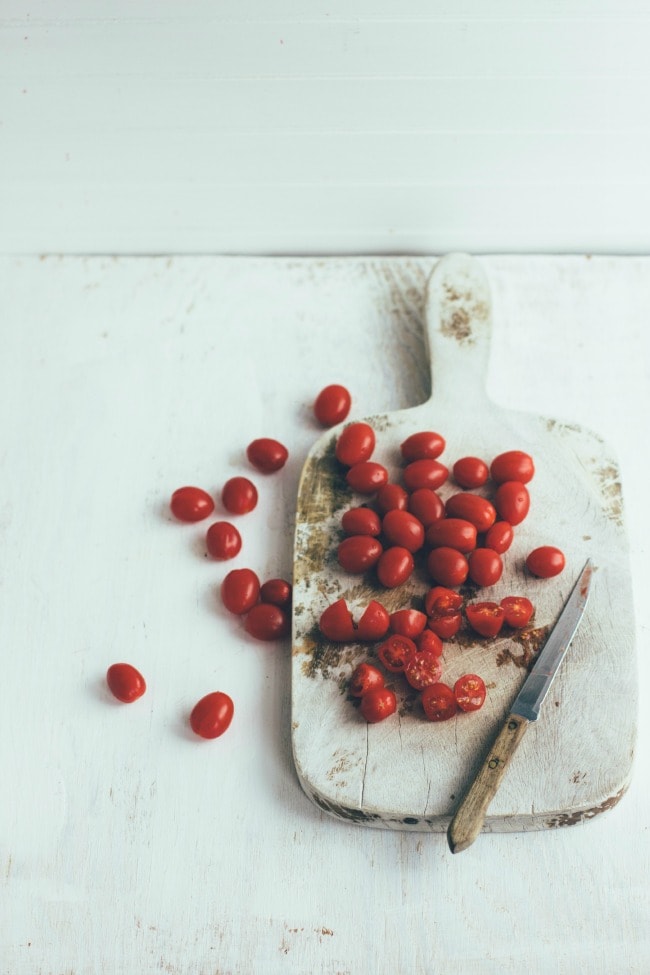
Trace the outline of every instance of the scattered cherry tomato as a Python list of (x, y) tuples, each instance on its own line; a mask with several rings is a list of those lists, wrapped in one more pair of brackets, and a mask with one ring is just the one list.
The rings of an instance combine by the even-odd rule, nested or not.
[(429, 651), (418, 650), (415, 654), (408, 662), (404, 669), (404, 674), (406, 679), (411, 686), (419, 690), (423, 690), (426, 687), (437, 682), (442, 674), (442, 665), (438, 656)]
[(113, 696), (123, 703), (132, 703), (143, 695), (146, 690), (146, 681), (140, 672), (129, 663), (116, 663), (109, 666), (106, 675), (107, 684)]
[(346, 387), (338, 384), (331, 384), (322, 389), (318, 395), (313, 407), (316, 418), (323, 427), (331, 427), (341, 422), (348, 416), (351, 406), (351, 396)]
[(403, 459), (408, 463), (425, 459), (436, 459), (444, 450), (446, 445), (443, 437), (439, 433), (428, 431), (424, 431), (410, 435), (402, 444), (400, 448)]
[(452, 689), (446, 683), (436, 682), (426, 687), (422, 693), (422, 703), (425, 715), (429, 720), (434, 722), (447, 720), (453, 717), (457, 712), (457, 703)]
[(246, 451), (249, 462), (259, 471), (263, 473), (270, 473), (278, 471), (286, 464), (289, 455), (286, 447), (277, 440), (269, 438), (260, 438), (251, 442)]
[(355, 669), (350, 679), (349, 688), (349, 693), (355, 697), (362, 697), (371, 690), (375, 688), (379, 688), (384, 686), (384, 678), (382, 673), (378, 668), (371, 664), (366, 662), (361, 662)]
[(462, 492), (451, 496), (447, 501), (445, 505), (447, 516), (466, 520), (474, 524), (478, 532), (486, 532), (496, 521), (496, 510), (490, 501), (476, 494)]
[(386, 635), (390, 626), (390, 615), (383, 605), (377, 601), (373, 600), (368, 605), (359, 620), (357, 631), (357, 638), (366, 641), (371, 641), (383, 639)]
[(518, 450), (513, 450), (499, 454), (492, 462), (490, 466), (490, 474), (493, 481), (498, 484), (508, 481), (515, 481), (523, 483), (527, 483), (533, 478), (535, 471), (533, 459), (529, 454)]
[(512, 527), (509, 522), (503, 521), (497, 521), (487, 532), (485, 536), (485, 547), (490, 548), (500, 554), (505, 553), (510, 547), (514, 538), (514, 532)]
[(260, 588), (260, 600), (265, 603), (270, 603), (283, 608), (290, 606), (292, 599), (292, 587), (290, 583), (280, 578), (275, 578), (266, 581)]
[(477, 548), (468, 555), (469, 571), (469, 578), (476, 584), (482, 587), (494, 585), (501, 578), (503, 571), (503, 563), (499, 554), (493, 550), (486, 548)]
[(505, 618), (505, 610), (495, 602), (487, 601), (471, 603), (466, 605), (466, 613), (467, 619), (471, 627), (479, 634), (486, 637), (492, 637), (497, 635), (501, 629)]
[(407, 510), (408, 506), (409, 496), (407, 492), (399, 485), (394, 483), (388, 483), (379, 488), (376, 495), (375, 501), (377, 508), (382, 515), (391, 510)]
[(391, 544), (404, 547), (413, 553), (419, 550), (424, 543), (425, 537), (424, 525), (410, 512), (399, 509), (393, 509), (385, 514), (382, 523), (382, 529), (386, 538)]
[(371, 689), (361, 697), (360, 711), (365, 720), (369, 723), (377, 723), (385, 719), (391, 715), (396, 711), (397, 701), (395, 693), (387, 687), (376, 687)]
[(186, 486), (180, 488), (173, 492), (170, 503), (171, 511), (177, 519), (186, 522), (197, 522), (207, 517), (214, 511), (215, 505), (211, 496), (205, 491), (198, 487)]
[(442, 640), (449, 640), (460, 630), (462, 623), (462, 616), (460, 612), (456, 612), (441, 614), (435, 612), (428, 618), (428, 628)]
[(532, 551), (528, 556), (526, 560), (526, 566), (531, 573), (540, 578), (549, 578), (560, 574), (564, 569), (566, 562), (563, 552), (558, 548), (551, 546), (542, 546)]
[(487, 464), (479, 458), (471, 456), (461, 458), (455, 462), (452, 469), (453, 477), (460, 486), (466, 489), (470, 489), (479, 487), (486, 483), (489, 475), (489, 470)]
[(221, 600), (226, 609), (236, 615), (242, 615), (250, 611), (259, 599), (260, 589), (259, 578), (253, 570), (246, 568), (231, 570), (225, 577), (221, 585)]
[(494, 504), (500, 518), (514, 526), (520, 524), (528, 514), (530, 506), (530, 495), (524, 483), (513, 481), (507, 481), (499, 485), (495, 494)]
[(354, 422), (344, 428), (338, 439), (335, 450), (336, 457), (338, 461), (348, 467), (369, 460), (375, 447), (375, 433), (369, 425), (363, 422)]
[(380, 583), (386, 588), (395, 588), (405, 582), (413, 572), (414, 562), (411, 552), (402, 546), (391, 546), (384, 551), (377, 562), (377, 573)]
[(469, 568), (467, 558), (457, 550), (446, 546), (442, 546), (432, 550), (427, 556), (427, 569), (433, 580), (443, 586), (453, 587), (462, 585), (467, 579)]
[(406, 665), (417, 651), (416, 645), (411, 638), (404, 636), (393, 634), (388, 637), (379, 647), (377, 651), (378, 656), (382, 664), (392, 673), (400, 673), (404, 671)]
[(414, 639), (418, 651), (431, 653), (435, 656), (440, 656), (443, 651), (443, 644), (441, 638), (429, 628), (426, 628), (421, 634)]
[(408, 509), (423, 525), (426, 529), (432, 524), (445, 516), (445, 507), (441, 498), (431, 488), (421, 488), (416, 490), (409, 496)]
[(390, 615), (390, 628), (393, 633), (414, 639), (422, 633), (427, 623), (427, 617), (425, 613), (411, 608), (397, 610)]
[(349, 468), (346, 476), (346, 480), (351, 489), (357, 493), (366, 494), (372, 494), (388, 483), (388, 471), (384, 466), (376, 462), (370, 461), (363, 461), (355, 464)]
[(344, 598), (340, 598), (324, 610), (319, 621), (319, 627), (323, 635), (332, 642), (351, 642), (355, 636), (355, 629), (352, 615)]
[(453, 548), (465, 554), (472, 551), (476, 547), (477, 541), (477, 529), (471, 522), (458, 518), (445, 518), (435, 522), (427, 528), (426, 539), (429, 545), (435, 548), (443, 546)]
[(229, 479), (225, 484), (222, 491), (222, 502), (227, 511), (234, 514), (243, 514), (248, 513), (256, 507), (258, 499), (258, 494), (255, 485), (247, 478), (239, 476)]
[(343, 515), (341, 521), (342, 528), (347, 535), (366, 535), (375, 537), (379, 535), (381, 531), (381, 518), (375, 511), (369, 508), (361, 507), (355, 507), (347, 510)]
[(226, 560), (233, 558), (240, 552), (242, 545), (241, 535), (235, 526), (228, 522), (214, 522), (208, 529), (206, 535), (206, 545), (208, 553), (215, 559)]
[(484, 682), (481, 677), (475, 674), (465, 674), (456, 681), (453, 689), (455, 698), (458, 705), (464, 712), (470, 712), (478, 710), (483, 706), (486, 696), (486, 687)]
[(230, 726), (234, 712), (233, 700), (226, 693), (218, 691), (209, 694), (200, 699), (194, 707), (190, 715), (190, 725), (195, 734), (206, 739), (214, 739), (221, 736)]
[(448, 468), (437, 460), (429, 459), (420, 459), (410, 463), (404, 468), (402, 475), (405, 486), (410, 492), (423, 488), (434, 490), (442, 485), (448, 477)]
[(244, 626), (246, 631), (257, 640), (270, 641), (282, 638), (288, 635), (290, 631), (290, 619), (286, 612), (283, 608), (271, 603), (259, 602), (251, 608), (246, 617)]
[(425, 611), (429, 616), (436, 612), (441, 615), (449, 615), (459, 611), (462, 606), (463, 600), (462, 596), (451, 589), (441, 586), (435, 586), (427, 591), (425, 595)]
[(367, 535), (353, 535), (344, 539), (338, 546), (338, 562), (346, 571), (355, 574), (363, 573), (377, 563), (383, 551), (383, 547), (377, 539)]
[(534, 610), (532, 602), (525, 597), (519, 596), (509, 596), (501, 600), (500, 605), (504, 609), (505, 617), (505, 623), (512, 628), (523, 628), (528, 624), (533, 614)]

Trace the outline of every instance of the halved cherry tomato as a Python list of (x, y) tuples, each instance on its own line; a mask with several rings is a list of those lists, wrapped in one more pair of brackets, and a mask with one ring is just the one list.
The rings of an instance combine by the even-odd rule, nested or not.
[(361, 699), (360, 711), (365, 720), (369, 723), (377, 723), (385, 719), (391, 715), (396, 711), (397, 701), (395, 693), (387, 687), (376, 687), (369, 690), (365, 693)]
[(427, 617), (425, 613), (411, 608), (399, 610), (390, 614), (390, 628), (393, 633), (414, 639), (422, 633), (427, 623)]
[(377, 508), (382, 515), (391, 510), (407, 510), (408, 506), (409, 496), (405, 489), (399, 485), (394, 483), (388, 483), (379, 488), (376, 495), (375, 501)]
[(500, 631), (505, 619), (505, 612), (503, 608), (496, 603), (491, 601), (484, 601), (480, 602), (472, 603), (467, 604), (465, 609), (468, 622), (472, 628), (479, 634), (483, 636), (490, 637), (496, 636)]
[(338, 439), (335, 450), (337, 460), (346, 466), (351, 467), (355, 464), (369, 460), (375, 447), (375, 433), (369, 425), (363, 422), (354, 422), (344, 428)]
[(509, 596), (501, 600), (500, 604), (505, 613), (505, 623), (513, 628), (523, 628), (528, 624), (533, 614), (534, 610), (532, 602), (524, 596)]
[(233, 477), (226, 482), (222, 490), (222, 502), (227, 511), (234, 514), (243, 514), (248, 513), (256, 507), (258, 499), (258, 493), (256, 487), (248, 478), (242, 477)]
[(523, 483), (527, 483), (533, 478), (535, 471), (533, 459), (529, 454), (518, 450), (513, 450), (502, 453), (495, 457), (490, 466), (490, 474), (493, 480), (498, 484), (508, 481), (517, 481)]
[(447, 517), (459, 518), (471, 522), (476, 528), (478, 532), (485, 532), (495, 523), (497, 512), (491, 502), (481, 496), (467, 492), (463, 492), (450, 496), (445, 505)]
[(281, 578), (267, 580), (260, 588), (260, 598), (262, 602), (269, 603), (285, 608), (291, 604), (292, 596), (292, 588), (291, 584)]
[(357, 633), (357, 638), (364, 641), (371, 641), (383, 639), (387, 633), (390, 627), (390, 615), (383, 605), (377, 601), (374, 600), (369, 603), (358, 622)]
[(289, 455), (286, 447), (277, 440), (270, 438), (260, 438), (251, 442), (247, 448), (246, 454), (249, 461), (257, 470), (263, 473), (271, 473), (281, 469), (286, 463)]
[(114, 663), (108, 669), (106, 675), (107, 684), (113, 696), (123, 703), (132, 703), (143, 695), (146, 690), (146, 682), (141, 673), (133, 666), (127, 663)]
[(466, 489), (470, 489), (482, 486), (487, 481), (489, 474), (489, 470), (487, 464), (479, 458), (471, 456), (461, 458), (455, 462), (452, 469), (453, 477), (460, 486)]
[(231, 570), (223, 580), (220, 591), (222, 603), (228, 611), (236, 615), (242, 615), (248, 612), (258, 602), (260, 591), (260, 584), (258, 576), (253, 570), (246, 568)]
[(465, 674), (456, 681), (453, 689), (455, 698), (458, 705), (464, 712), (470, 712), (478, 710), (483, 706), (486, 696), (486, 687), (482, 678), (475, 674)]
[(322, 634), (329, 640), (333, 642), (351, 642), (355, 637), (355, 630), (353, 618), (345, 599), (340, 598), (325, 609), (320, 618), (319, 625)]
[(465, 554), (473, 550), (477, 543), (477, 529), (472, 523), (463, 519), (450, 517), (442, 519), (433, 523), (427, 530), (426, 537), (428, 544), (434, 548), (444, 546), (453, 548)]
[(451, 589), (441, 586), (435, 586), (427, 591), (425, 595), (425, 610), (428, 615), (432, 615), (435, 612), (441, 615), (450, 615), (460, 610), (463, 602), (463, 597), (458, 593)]
[(402, 443), (400, 448), (403, 459), (408, 463), (423, 459), (436, 459), (445, 449), (445, 440), (440, 434), (430, 431), (423, 431), (411, 435)]
[(362, 507), (356, 507), (347, 510), (343, 515), (341, 521), (342, 528), (347, 535), (366, 535), (375, 537), (379, 535), (381, 531), (381, 519), (377, 513), (370, 508)]
[(287, 613), (283, 608), (271, 603), (260, 602), (251, 608), (246, 617), (244, 626), (247, 633), (258, 640), (269, 641), (280, 639), (288, 635), (290, 631), (290, 619)]
[(332, 427), (345, 419), (350, 411), (351, 403), (351, 396), (347, 388), (339, 384), (330, 384), (320, 391), (313, 406), (315, 417), (323, 427)]
[(212, 524), (208, 529), (206, 535), (206, 545), (208, 553), (214, 558), (221, 560), (227, 560), (233, 558), (240, 552), (242, 545), (241, 535), (235, 526), (228, 522), (220, 521)]
[(402, 475), (405, 486), (410, 492), (423, 488), (434, 490), (442, 485), (448, 477), (448, 468), (438, 461), (431, 459), (422, 459), (411, 462), (404, 468)]
[(411, 552), (402, 546), (393, 546), (386, 549), (381, 555), (377, 563), (377, 575), (380, 582), (385, 588), (395, 588), (405, 582), (413, 572), (414, 562)]
[(468, 562), (465, 556), (457, 550), (450, 547), (442, 546), (431, 551), (427, 558), (427, 568), (433, 580), (444, 587), (461, 586), (467, 578), (469, 570)]
[(383, 665), (392, 673), (400, 673), (404, 671), (406, 665), (417, 651), (414, 641), (408, 637), (395, 634), (388, 637), (379, 647), (377, 651), (378, 656)]
[(195, 734), (206, 739), (213, 739), (221, 736), (230, 726), (234, 712), (233, 702), (229, 695), (218, 691), (207, 695), (198, 701), (190, 715), (190, 725)]
[(499, 581), (503, 572), (503, 563), (499, 554), (492, 549), (484, 548), (477, 548), (468, 555), (469, 571), (469, 577), (473, 582), (482, 587), (494, 585)]
[(564, 554), (561, 550), (553, 546), (542, 546), (532, 551), (528, 556), (526, 560), (526, 566), (531, 573), (540, 578), (548, 578), (553, 577), (561, 573), (565, 567), (566, 561)]
[(447, 720), (453, 717), (457, 712), (457, 703), (452, 689), (446, 683), (436, 682), (426, 687), (422, 693), (422, 703), (425, 714), (428, 719), (435, 722)]
[(366, 662), (361, 662), (355, 669), (350, 679), (349, 688), (349, 693), (355, 697), (362, 697), (369, 691), (375, 688), (384, 687), (384, 678), (382, 673), (378, 668), (371, 664)]
[(462, 623), (462, 616), (460, 612), (453, 612), (442, 615), (435, 613), (430, 616), (427, 624), (429, 629), (442, 640), (449, 640), (460, 630)]
[(495, 494), (494, 503), (500, 519), (508, 522), (513, 526), (521, 523), (528, 514), (530, 507), (530, 496), (525, 484), (515, 481), (508, 481), (500, 484)]
[(424, 543), (425, 537), (424, 525), (410, 512), (398, 509), (394, 509), (385, 514), (382, 523), (382, 529), (386, 538), (391, 544), (404, 547), (413, 553), (419, 550)]
[(485, 536), (485, 547), (492, 549), (500, 554), (505, 553), (510, 547), (514, 538), (514, 534), (511, 524), (505, 521), (497, 521), (487, 532)]
[(214, 511), (215, 503), (211, 496), (201, 488), (190, 486), (180, 488), (173, 492), (170, 503), (171, 511), (177, 519), (186, 522), (197, 522), (207, 517)]
[(388, 471), (384, 466), (376, 462), (370, 461), (362, 461), (351, 466), (346, 475), (346, 480), (351, 489), (357, 493), (366, 494), (374, 494), (378, 489), (387, 484), (388, 480)]
[(404, 674), (409, 684), (416, 689), (421, 690), (428, 686), (437, 682), (442, 674), (442, 665), (438, 656), (426, 650), (417, 652), (406, 665), (404, 669)]
[(418, 651), (431, 653), (436, 657), (441, 655), (443, 651), (443, 644), (441, 638), (429, 628), (426, 628), (421, 634), (414, 639)]
[(377, 539), (366, 535), (354, 535), (344, 539), (338, 546), (338, 562), (347, 571), (354, 574), (361, 574), (376, 564), (383, 552), (383, 547)]

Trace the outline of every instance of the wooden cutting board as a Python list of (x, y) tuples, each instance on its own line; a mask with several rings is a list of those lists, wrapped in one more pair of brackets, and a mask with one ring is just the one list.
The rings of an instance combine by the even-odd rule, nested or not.
[[(298, 494), (294, 560), (294, 606), (292, 644), (292, 743), (296, 769), (304, 791), (322, 810), (341, 819), (370, 826), (407, 830), (444, 831), (493, 738), (587, 557), (597, 566), (593, 592), (583, 622), (538, 720), (529, 730), (490, 809), (483, 829), (497, 832), (558, 827), (584, 821), (616, 805), (629, 783), (636, 730), (636, 694), (633, 610), (619, 471), (612, 449), (594, 432), (544, 417), (504, 409), (487, 399), (485, 386), (492, 316), (489, 284), (478, 261), (463, 255), (450, 255), (437, 262), (429, 282), (426, 305), (433, 391), (430, 401), (413, 409), (366, 418), (377, 434), (374, 458), (388, 467), (391, 480), (399, 480), (401, 442), (411, 433), (432, 429), (445, 436), (447, 447), (440, 460), (449, 465), (466, 454), (490, 459), (508, 449), (523, 449), (535, 457), (536, 475), (530, 484), (531, 510), (504, 559), (504, 574), (497, 585), (470, 593), (469, 598), (500, 599), (507, 594), (528, 595), (537, 609), (532, 625), (515, 638), (506, 634), (488, 642), (465, 631), (445, 644), (442, 679), (451, 684), (464, 672), (480, 673), (489, 689), (483, 709), (435, 725), (425, 720), (417, 694), (399, 677), (390, 682), (398, 696), (398, 712), (380, 724), (367, 725), (347, 690), (348, 678), (359, 661), (373, 660), (373, 647), (362, 643), (334, 644), (323, 639), (317, 623), (324, 608), (344, 596), (356, 618), (372, 598), (390, 609), (418, 606), (431, 583), (421, 565), (408, 582), (394, 590), (383, 589), (372, 574), (353, 577), (339, 568), (336, 558), (342, 512), (366, 500), (348, 490), (344, 470), (333, 457), (336, 438), (345, 424), (326, 433), (315, 444), (304, 466)], [(535, 580), (524, 568), (526, 554), (541, 544), (558, 545), (568, 558), (564, 573), (552, 580)], [(443, 499), (461, 489), (450, 479), (439, 491)], [(538, 381), (531, 362), (530, 385)], [(491, 496), (489, 484), (478, 492)]]

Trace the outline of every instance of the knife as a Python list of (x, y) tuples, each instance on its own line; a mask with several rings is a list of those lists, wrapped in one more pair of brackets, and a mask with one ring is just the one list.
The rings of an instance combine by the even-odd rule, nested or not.
[(481, 830), (489, 806), (504, 776), (507, 766), (530, 723), (539, 717), (540, 708), (554, 679), (581, 620), (589, 597), (594, 566), (588, 559), (579, 576), (552, 631), (514, 702), (501, 730), (477, 775), (463, 798), (452, 819), (447, 832), (448, 843), (452, 853), (462, 852), (472, 844)]

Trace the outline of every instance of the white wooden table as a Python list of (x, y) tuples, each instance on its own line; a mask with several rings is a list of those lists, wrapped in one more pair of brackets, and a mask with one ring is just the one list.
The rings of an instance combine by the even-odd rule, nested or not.
[[(332, 380), (348, 384), (359, 416), (416, 404), (429, 392), (421, 335), (423, 286), (434, 259), (271, 260), (212, 258), (4, 258), (0, 263), (0, 644), (4, 669), (0, 730), (3, 797), (0, 806), (0, 971), (17, 975), (193, 973), (478, 973), (645, 975), (650, 969), (650, 883), (648, 718), (643, 699), (632, 788), (616, 808), (582, 826), (539, 833), (482, 836), (469, 852), (452, 858), (443, 836), (374, 830), (334, 821), (311, 804), (299, 787), (290, 755), (289, 646), (255, 644), (220, 607), (216, 592), (228, 567), (250, 565), (265, 577), (290, 574), (293, 506), (301, 464), (317, 433), (309, 408), (317, 390)], [(485, 257), (494, 296), (494, 331), (488, 390), (497, 402), (591, 426), (616, 447), (621, 465), (635, 592), (641, 689), (648, 684), (648, 463), (645, 428), (650, 404), (650, 259)], [(250, 440), (266, 434), (286, 442), (292, 456), (282, 474), (257, 479), (261, 503), (240, 521), (245, 547), (235, 563), (224, 566), (204, 558), (201, 527), (173, 523), (166, 504), (173, 488), (195, 482), (214, 492), (234, 473), (249, 473), (243, 451)], [(219, 688), (235, 698), (235, 720), (223, 739), (202, 743), (187, 730), (187, 713), (197, 698)], [(130, 707), (116, 705), (104, 690), (106, 665), (123, 658), (142, 668), (149, 685), (145, 698)]]

